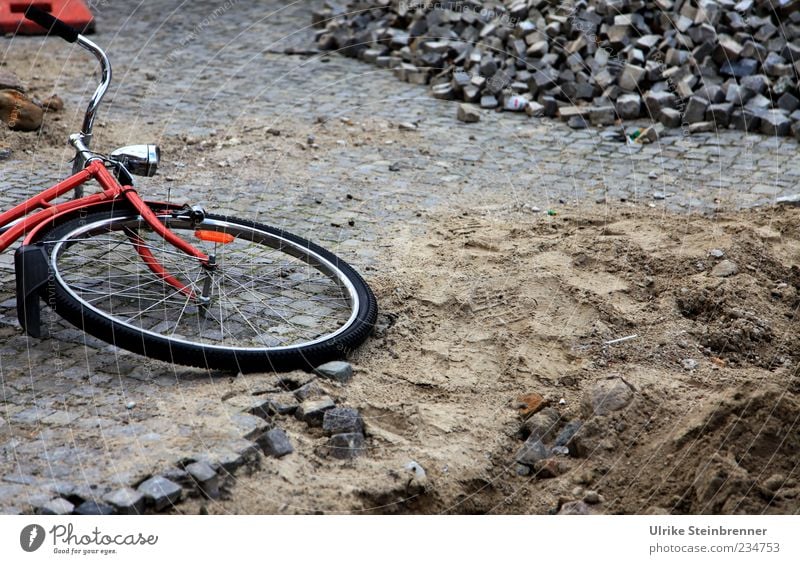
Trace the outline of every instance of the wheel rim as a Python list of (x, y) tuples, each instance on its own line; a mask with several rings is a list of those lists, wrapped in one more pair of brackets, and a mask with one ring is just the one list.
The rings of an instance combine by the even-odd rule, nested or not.
[[(164, 216), (160, 219), (202, 251), (215, 256), (218, 264), (211, 281), (212, 302), (204, 308), (153, 273), (136, 252), (124, 229), (135, 229), (153, 254), (170, 272), (199, 294), (208, 283), (208, 276), (197, 259), (180, 252), (150, 230), (139, 216), (103, 219), (79, 226), (52, 242), (51, 265), (55, 278), (69, 295), (86, 307), (120, 325), (163, 339), (227, 351), (278, 351), (310, 346), (335, 338), (349, 328), (356, 320), (360, 304), (356, 289), (346, 274), (328, 259), (309, 247), (262, 229), (222, 219), (208, 218), (200, 225), (192, 225), (186, 220)], [(197, 228), (233, 234), (235, 240), (228, 244), (210, 243), (191, 236)]]

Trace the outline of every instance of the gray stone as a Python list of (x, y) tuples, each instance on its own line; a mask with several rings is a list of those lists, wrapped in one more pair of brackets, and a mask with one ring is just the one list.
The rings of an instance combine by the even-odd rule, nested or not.
[(562, 120), (568, 120), (573, 117), (584, 117), (588, 116), (592, 109), (590, 106), (584, 106), (566, 105), (559, 108), (559, 115)]
[(583, 129), (587, 128), (589, 124), (583, 116), (573, 116), (567, 120), (567, 124), (570, 128), (575, 129)]
[(668, 91), (651, 91), (646, 92), (643, 98), (645, 105), (651, 116), (656, 120), (660, 114), (660, 111), (664, 108), (675, 108), (677, 101), (677, 97), (672, 93)]
[(737, 85), (729, 85), (725, 97), (725, 101), (729, 102), (738, 107), (743, 105), (752, 97), (753, 93), (747, 89), (744, 88)]
[(468, 85), (463, 90), (463, 94), (462, 98), (464, 102), (475, 103), (479, 101), (481, 92), (479, 87), (472, 85)]
[(197, 485), (202, 494), (211, 499), (216, 499), (219, 495), (219, 476), (210, 465), (202, 461), (198, 461), (187, 465), (185, 469)]
[(725, 61), (720, 67), (720, 74), (723, 76), (727, 76), (737, 78), (742, 78), (751, 76), (758, 70), (758, 61), (753, 58), (736, 61)]
[(496, 72), (486, 84), (486, 88), (490, 94), (496, 95), (503, 91), (511, 82), (511, 77), (507, 71), (501, 69)]
[(791, 125), (791, 120), (784, 114), (780, 111), (776, 110), (769, 110), (760, 114), (760, 129), (763, 134), (774, 136), (785, 136), (789, 134)]
[(786, 62), (781, 56), (774, 52), (770, 52), (762, 63), (762, 68), (768, 76), (782, 76), (791, 71), (791, 66), (786, 64)]
[(600, 503), (600, 497), (597, 491), (591, 490), (587, 490), (584, 495), (583, 500), (585, 502), (588, 504), (596, 504)]
[(8, 72), (9, 71), (0, 70), (0, 90), (7, 89), (17, 90), (24, 93), (25, 89), (15, 74)]
[(658, 123), (644, 129), (640, 135), (640, 139), (644, 142), (649, 143), (653, 143), (657, 142), (663, 132), (664, 128), (662, 124)]
[(75, 509), (74, 505), (67, 500), (59, 497), (60, 498), (55, 498), (49, 501), (39, 508), (37, 512), (42, 515), (67, 515), (72, 513)]
[(699, 364), (696, 360), (689, 358), (682, 360), (682, 365), (684, 369), (684, 370), (691, 371), (696, 370), (699, 365)]
[(588, 506), (585, 502), (581, 500), (565, 502), (561, 507), (558, 513), (560, 515), (590, 515), (590, 510)]
[(611, 125), (615, 123), (617, 117), (615, 107), (611, 105), (606, 106), (592, 108), (589, 113), (589, 119), (593, 125)]
[(731, 120), (731, 124), (735, 129), (745, 131), (754, 132), (759, 130), (760, 120), (756, 113), (748, 109), (737, 109), (732, 113)]
[(580, 447), (576, 439), (578, 434), (584, 423), (580, 420), (572, 420), (566, 424), (562, 430), (558, 434), (554, 442), (555, 447), (566, 447), (569, 454), (576, 457), (582, 455)]
[(719, 46), (723, 53), (723, 60), (728, 61), (735, 61), (739, 59), (742, 51), (742, 46), (737, 41), (730, 37), (724, 36), (719, 37)]
[(620, 77), (619, 76), (618, 84), (623, 90), (630, 91), (636, 91), (639, 85), (645, 77), (646, 72), (644, 68), (634, 65), (626, 64)]
[(663, 108), (660, 113), (659, 119), (662, 124), (666, 127), (671, 128), (675, 128), (680, 127), (682, 119), (681, 113), (678, 110), (670, 108)]
[(321, 426), (324, 416), (324, 412), (335, 407), (334, 401), (329, 397), (326, 396), (317, 400), (307, 400), (300, 404), (295, 412), (295, 416), (302, 421), (306, 422), (309, 426)]
[(515, 455), (515, 461), (528, 466), (532, 466), (537, 462), (551, 457), (551, 454), (548, 449), (541, 440), (529, 437)]
[(325, 412), (322, 427), (324, 432), (330, 435), (345, 433), (363, 433), (363, 421), (361, 416), (356, 409), (348, 407), (336, 407)]
[(313, 380), (294, 390), (293, 394), (298, 401), (304, 401), (310, 399), (325, 396), (324, 392), (316, 381)]
[(746, 76), (740, 80), (740, 86), (756, 94), (763, 94), (769, 85), (769, 79), (763, 75), (754, 75), (752, 76)]
[[(262, 409), (265, 411), (267, 416), (292, 414), (298, 406), (295, 395), (291, 393), (280, 393), (276, 394), (271, 394), (264, 404)], [(261, 413), (254, 413), (257, 415), (261, 416)]]
[(480, 102), (480, 107), (484, 109), (493, 109), (498, 107), (499, 103), (495, 96), (489, 95), (482, 95)]
[(731, 116), (733, 109), (733, 104), (725, 102), (727, 103), (715, 104), (711, 104), (707, 109), (705, 119), (708, 121), (715, 123), (718, 128), (725, 128), (729, 125)]
[(705, 119), (705, 114), (706, 110), (709, 105), (708, 101), (700, 97), (693, 96), (687, 101), (684, 117), (685, 121), (690, 124), (701, 122)]
[(723, 260), (714, 266), (711, 272), (711, 276), (722, 277), (727, 277), (732, 276), (738, 273), (738, 266), (733, 261), (729, 260)]
[(764, 481), (763, 485), (767, 490), (772, 492), (776, 492), (782, 488), (786, 484), (787, 480), (786, 475), (777, 473), (772, 475)]
[(793, 206), (800, 206), (800, 194), (790, 194), (792, 195), (781, 196), (776, 199), (776, 204), (780, 205)]
[(452, 85), (448, 83), (443, 84), (439, 84), (432, 87), (431, 91), (434, 98), (445, 100), (451, 100), (455, 98), (455, 91)]
[(769, 109), (772, 105), (771, 99), (765, 96), (758, 94), (756, 94), (746, 103), (744, 107), (757, 112)]
[(222, 469), (229, 473), (232, 473), (241, 466), (253, 463), (258, 460), (260, 449), (254, 442), (246, 441), (239, 447), (225, 448), (209, 453), (208, 460), (214, 464), (218, 464)]
[(292, 453), (294, 449), (288, 436), (284, 430), (279, 428), (273, 428), (265, 433), (260, 437), (256, 441), (263, 450), (265, 454), (272, 457), (279, 458)]
[(558, 428), (560, 421), (560, 416), (557, 410), (548, 406), (527, 419), (522, 425), (521, 431), (524, 437), (531, 437), (534, 439), (545, 441), (554, 436)]
[(616, 110), (621, 119), (635, 119), (639, 117), (641, 110), (641, 98), (638, 94), (632, 93), (624, 94), (616, 99)]
[(557, 100), (552, 96), (542, 96), (538, 101), (544, 106), (544, 116), (549, 117), (555, 117), (559, 110), (559, 106)]
[(598, 382), (592, 389), (588, 396), (586, 403), (590, 411), (597, 415), (606, 415), (614, 411), (620, 410), (626, 407), (633, 399), (633, 393), (631, 389), (625, 382), (618, 378)]
[(342, 383), (346, 383), (352, 378), (353, 372), (353, 368), (349, 363), (342, 361), (332, 361), (319, 366), (315, 370), (320, 376)]
[(478, 109), (469, 104), (459, 104), (457, 110), (457, 120), (467, 123), (472, 123), (480, 121), (480, 113)]
[(690, 134), (715, 131), (715, 123), (706, 121), (702, 122), (694, 123), (690, 124), (688, 129)]
[(147, 503), (153, 506), (155, 511), (160, 511), (175, 504), (181, 499), (182, 493), (181, 487), (173, 482), (161, 476), (153, 476), (139, 485), (138, 489), (144, 496)]
[(2, 479), (3, 481), (14, 484), (29, 485), (36, 485), (39, 480), (34, 476), (27, 474), (23, 474), (16, 472), (18, 473), (8, 474), (3, 476)]
[(340, 459), (351, 459), (360, 456), (365, 453), (365, 448), (364, 435), (360, 433), (341, 433), (330, 437), (328, 445), (328, 451), (332, 457)]
[(541, 104), (537, 102), (530, 101), (525, 108), (526, 114), (532, 117), (542, 117), (545, 111), (545, 107)]
[(142, 514), (145, 507), (145, 497), (143, 493), (128, 487), (123, 487), (112, 492), (103, 497), (103, 500), (114, 507), (117, 513), (127, 515)]
[(725, 254), (723, 250), (719, 249), (712, 249), (709, 251), (709, 255), (714, 258), (720, 258), (724, 257)]
[(800, 104), (800, 100), (796, 97), (790, 93), (786, 92), (778, 99), (777, 104), (778, 107), (789, 112), (792, 112), (797, 109)]
[(100, 503), (93, 500), (86, 500), (75, 508), (74, 513), (78, 515), (90, 515), (101, 516), (114, 514), (114, 508), (109, 505)]

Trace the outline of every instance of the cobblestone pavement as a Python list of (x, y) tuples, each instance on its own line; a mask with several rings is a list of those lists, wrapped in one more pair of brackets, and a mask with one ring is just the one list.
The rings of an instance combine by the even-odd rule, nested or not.
[[(426, 215), (442, 208), (527, 207), (531, 212), (575, 205), (623, 205), (705, 212), (766, 204), (797, 191), (796, 141), (728, 131), (684, 137), (677, 131), (653, 145), (632, 147), (601, 139), (596, 129), (575, 131), (558, 122), (484, 111), (480, 124), (465, 124), (455, 121), (456, 105), (430, 98), (425, 88), (398, 82), (390, 72), (335, 55), (284, 54), (285, 48), (307, 49), (311, 38), (309, 4), (272, 2), (227, 4), (211, 1), (134, 3), (111, 0), (96, 3), (99, 44), (108, 48), (116, 79), (95, 131), (98, 145), (157, 141), (163, 145), (165, 163), (159, 176), (141, 182), (142, 192), (152, 198), (190, 199), (211, 208), (279, 225), (327, 246), (370, 276), (382, 253), (391, 252), (393, 229), (409, 221), (424, 230)], [(185, 482), (181, 461), (203, 459), (224, 473), (254, 457), (253, 439), (267, 424), (252, 414), (254, 393), (277, 386), (277, 375), (230, 377), (144, 360), (101, 343), (54, 319), (50, 339), (36, 340), (23, 336), (15, 319), (13, 261), (8, 252), (2, 259), (0, 318), (2, 391), (0, 410), (0, 513), (29, 512), (59, 495), (100, 500), (107, 493), (159, 473)], [(35, 83), (51, 87), (66, 99), (68, 111), (57, 125), (76, 124), (94, 84), (86, 84), (90, 58), (54, 39), (20, 38), (2, 44), (4, 66)], [(4, 207), (69, 173), (69, 152), (44, 138), (32, 149), (18, 150), (0, 164), (0, 202)], [(63, 71), (56, 78), (38, 70), (45, 61)], [(7, 137), (12, 150), (22, 133)]]

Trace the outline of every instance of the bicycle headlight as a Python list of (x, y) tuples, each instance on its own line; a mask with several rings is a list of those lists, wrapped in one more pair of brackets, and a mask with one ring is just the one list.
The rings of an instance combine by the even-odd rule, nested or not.
[(111, 157), (115, 160), (119, 161), (131, 174), (141, 176), (152, 176), (156, 174), (157, 169), (160, 158), (160, 150), (156, 144), (143, 144), (123, 147), (116, 150), (111, 153)]

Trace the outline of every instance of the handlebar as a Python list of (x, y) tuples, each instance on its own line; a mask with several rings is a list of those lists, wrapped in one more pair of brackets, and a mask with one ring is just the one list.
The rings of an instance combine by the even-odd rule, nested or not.
[(25, 12), (25, 17), (33, 21), (50, 32), (59, 36), (68, 42), (73, 43), (77, 41), (80, 34), (77, 30), (45, 11), (38, 8), (33, 5), (29, 5)]
[[(91, 142), (93, 126), (97, 110), (110, 84), (112, 73), (110, 63), (105, 53), (94, 43), (81, 34), (75, 29), (47, 12), (30, 5), (25, 12), (25, 16), (49, 31), (71, 43), (76, 43), (94, 55), (101, 65), (101, 80), (90, 101), (85, 114), (81, 132), (82, 141), (87, 149)], [(84, 168), (85, 163), (84, 154), (78, 149), (73, 167), (73, 174)]]

